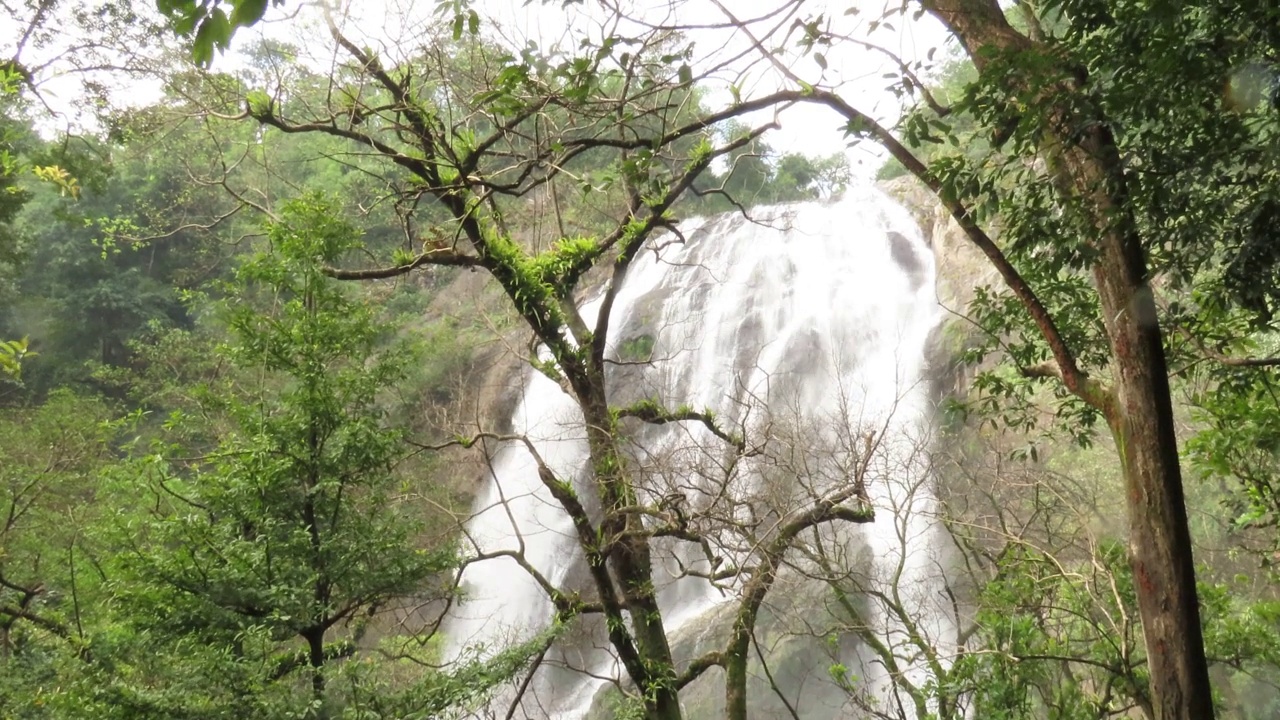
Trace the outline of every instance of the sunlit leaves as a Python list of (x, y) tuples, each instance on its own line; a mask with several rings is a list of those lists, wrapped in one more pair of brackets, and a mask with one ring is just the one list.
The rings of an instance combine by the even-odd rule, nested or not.
[(234, 3), (232, 11), (229, 17), (229, 24), (234, 28), (251, 26), (261, 19), (267, 7), (267, 0), (241, 0)]
[(74, 199), (79, 197), (81, 190), (78, 180), (63, 168), (56, 166), (50, 165), (48, 166), (34, 166), (31, 171), (36, 177), (57, 187), (61, 196), (68, 196)]
[(26, 338), (14, 340), (0, 340), (0, 373), (7, 375), (14, 379), (20, 379), (22, 359), (37, 354), (28, 350), (28, 342)]

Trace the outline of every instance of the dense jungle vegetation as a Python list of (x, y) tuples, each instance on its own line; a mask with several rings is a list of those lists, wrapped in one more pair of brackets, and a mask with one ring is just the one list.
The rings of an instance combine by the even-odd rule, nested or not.
[[(829, 674), (868, 718), (1261, 719), (1280, 714), (1280, 408), (1275, 307), (1280, 298), (1280, 8), (1246, 1), (922, 0), (876, 8), (781, 0), (752, 14), (709, 0), (715, 23), (681, 19), (698, 2), (675, 2), (662, 22), (640, 22), (612, 3), (565, 3), (584, 23), (556, 42), (513, 42), (484, 3), (441, 0), (408, 22), (401, 44), (369, 36), (344, 6), (259, 0), (0, 0), (0, 718), (437, 718), (478, 711), (498, 686), (519, 681), (582, 616), (602, 616), (621, 673), (613, 715), (654, 720), (691, 716), (681, 692), (704, 675), (721, 684), (724, 717), (754, 718), (747, 687), (768, 671), (756, 630), (779, 576), (803, 567), (830, 586), (826, 609), (891, 672), (906, 703), (878, 704), (835, 656)], [(807, 539), (823, 526), (869, 521), (862, 480), (878, 445), (852, 450), (850, 487), (794, 498), (767, 522), (673, 514), (627, 447), (639, 425), (685, 423), (706, 427), (733, 465), (770, 442), (673, 396), (622, 404), (606, 378), (617, 361), (644, 362), (648, 353), (609, 335), (609, 313), (633, 260), (685, 218), (837, 197), (854, 181), (845, 144), (876, 145), (888, 152), (881, 178), (926, 201), (940, 272), (970, 286), (938, 331), (936, 370), (957, 382), (940, 404), (930, 466), (958, 560), (949, 594), (962, 621), (954, 654), (922, 629), (902, 648), (876, 644), (863, 595), (908, 627), (913, 620), (891, 591), (862, 586)], [(561, 385), (585, 418), (586, 486), (539, 467), (545, 486), (571, 519), (590, 572), (591, 593), (568, 592), (530, 568), (556, 610), (551, 628), (529, 641), (443, 663), (444, 615), (459, 601), (458, 572), (476, 559), (462, 532), (509, 408), (492, 388), (529, 365)], [(654, 589), (652, 545), (660, 537), (705, 544), (729, 532), (751, 550), (724, 574), (735, 596), (723, 643), (686, 663), (675, 658)], [(882, 83), (904, 109), (884, 121), (835, 76), (833, 57), (852, 51), (894, 58)], [(821, 107), (835, 132), (831, 153), (813, 157), (776, 146), (774, 111)], [(941, 24), (948, 44), (897, 58), (893, 33), (922, 17)], [(907, 662), (929, 667), (928, 681), (897, 669)], [(598, 316), (582, 311), (587, 295), (602, 298)], [(302, 29), (306, 43), (269, 28)]]

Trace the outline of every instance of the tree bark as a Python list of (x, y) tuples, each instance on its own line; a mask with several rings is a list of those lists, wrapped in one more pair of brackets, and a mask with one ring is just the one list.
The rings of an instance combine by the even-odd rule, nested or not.
[(617, 447), (616, 429), (606, 401), (603, 370), (597, 368), (585, 382), (572, 383), (578, 389), (586, 426), (590, 456), (603, 515), (600, 526), (614, 578), (625, 601), (641, 669), (627, 668), (642, 696), (648, 720), (682, 720), (674, 662), (653, 582), (651, 553), (641, 517), (634, 513), (621, 514), (619, 509), (637, 505), (636, 494), (624, 467), (625, 461)]
[(1129, 550), (1150, 670), (1152, 702), (1157, 720), (1198, 720), (1214, 717), (1207, 661), (1204, 652), (1194, 569), (1164, 349), (1153, 296), (1144, 281), (1145, 263), (1135, 239), (1103, 244), (1104, 255), (1094, 271), (1111, 345), (1115, 403), (1107, 418), (1123, 463), (1129, 530)]
[(321, 628), (310, 628), (302, 634), (308, 645), (308, 661), (311, 671), (311, 680), (313, 696), (316, 700), (323, 700), (325, 692), (324, 666), (326, 660), (324, 650), (324, 639), (325, 631)]

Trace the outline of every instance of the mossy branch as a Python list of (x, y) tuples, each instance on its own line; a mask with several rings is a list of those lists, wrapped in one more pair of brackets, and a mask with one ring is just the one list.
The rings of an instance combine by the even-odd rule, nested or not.
[(733, 447), (741, 454), (748, 454), (746, 442), (742, 435), (725, 431), (716, 421), (714, 413), (709, 410), (697, 411), (687, 407), (678, 408), (674, 411), (669, 410), (652, 400), (643, 400), (628, 406), (614, 411), (615, 419), (634, 418), (650, 424), (661, 425), (676, 422), (698, 422), (705, 426), (711, 433)]

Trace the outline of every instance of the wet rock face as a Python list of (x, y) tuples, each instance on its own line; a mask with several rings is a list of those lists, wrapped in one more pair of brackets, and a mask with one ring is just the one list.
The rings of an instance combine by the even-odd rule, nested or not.
[[(939, 304), (951, 311), (962, 314), (979, 286), (1001, 286), (1000, 278), (986, 257), (968, 240), (963, 231), (930, 190), (913, 177), (901, 177), (882, 184), (881, 188), (909, 211), (920, 228), (922, 236), (934, 255), (934, 282)], [(890, 238), (893, 256), (907, 272), (912, 272), (899, 256), (905, 256), (902, 250), (912, 251), (910, 245)]]
[(931, 397), (937, 402), (948, 396), (965, 394), (969, 383), (978, 368), (965, 365), (959, 359), (965, 350), (976, 342), (978, 331), (966, 318), (968, 305), (981, 287), (1003, 290), (1003, 281), (987, 258), (974, 245), (932, 192), (915, 178), (907, 176), (883, 183), (881, 188), (905, 207), (913, 216), (934, 256), (934, 287), (938, 304), (947, 311), (926, 344), (926, 365)]
[(888, 232), (887, 236), (889, 243), (891, 257), (904, 271), (910, 279), (913, 288), (917, 288), (924, 283), (926, 276), (926, 267), (924, 262), (917, 253), (911, 240), (897, 232)]

